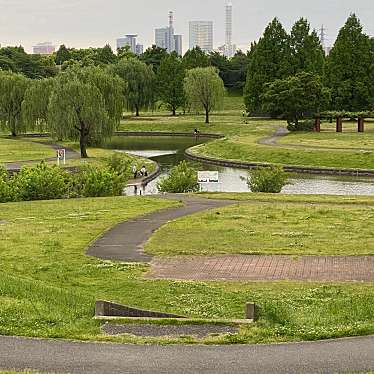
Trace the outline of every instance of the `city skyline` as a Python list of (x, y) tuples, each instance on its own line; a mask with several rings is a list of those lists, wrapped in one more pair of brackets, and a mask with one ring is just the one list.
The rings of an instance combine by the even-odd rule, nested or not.
[[(109, 44), (115, 49), (116, 39), (127, 34), (136, 33), (146, 48), (154, 43), (154, 29), (165, 23), (165, 14), (172, 9), (177, 17), (176, 28), (184, 38), (184, 52), (188, 47), (189, 21), (208, 19), (214, 21), (214, 49), (225, 44), (225, 15), (224, 8), (226, 1), (208, 0), (203, 3), (192, 0), (187, 4), (166, 0), (160, 0), (153, 9), (146, 0), (140, 0), (134, 4), (128, 1), (108, 0), (104, 9), (98, 0), (86, 1), (67, 0), (63, 3), (52, 0), (35, 0), (26, 4), (20, 0), (0, 0), (0, 45), (22, 45), (29, 51), (40, 42), (50, 41), (57, 46), (61, 44), (76, 48), (97, 47)], [(271, 19), (277, 16), (288, 31), (297, 19), (303, 16), (308, 19), (312, 27), (318, 29), (323, 24), (327, 29), (327, 45), (333, 44), (339, 28), (343, 25), (350, 13), (355, 12), (361, 19), (365, 32), (374, 36), (374, 30), (371, 20), (374, 16), (374, 9), (368, 0), (357, 0), (353, 5), (347, 0), (332, 0), (328, 1), (316, 0), (311, 4), (301, 4), (295, 0), (287, 0), (281, 4), (274, 0), (258, 1), (233, 0), (234, 10), (233, 15), (234, 31), (233, 44), (237, 44), (238, 48), (248, 47), (251, 42), (258, 39)]]

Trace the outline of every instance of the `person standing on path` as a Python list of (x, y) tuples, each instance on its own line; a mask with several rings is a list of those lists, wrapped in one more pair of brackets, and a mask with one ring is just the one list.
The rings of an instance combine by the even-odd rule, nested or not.
[(136, 165), (133, 165), (132, 168), (132, 172), (134, 176), (134, 179), (138, 178), (137, 177), (138, 172), (137, 169)]

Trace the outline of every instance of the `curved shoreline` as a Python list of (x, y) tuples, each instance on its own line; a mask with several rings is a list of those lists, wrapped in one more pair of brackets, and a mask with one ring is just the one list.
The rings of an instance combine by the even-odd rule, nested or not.
[[(287, 165), (283, 165), (285, 171), (294, 173), (303, 174), (325, 175), (342, 176), (374, 177), (374, 169), (358, 169), (344, 168), (322, 167), (305, 166)], [(253, 169), (261, 167), (269, 167), (272, 163), (250, 162), (231, 160), (227, 160), (211, 157), (199, 155), (193, 153), (194, 146), (185, 151), (186, 158), (191, 160), (219, 166), (241, 169)], [(146, 136), (155, 137), (159, 136), (182, 137), (194, 137), (194, 134), (182, 132), (175, 133), (171, 132), (150, 131), (132, 132), (121, 131), (114, 134), (118, 136), (138, 137)], [(226, 137), (222, 134), (202, 133), (198, 137), (209, 139), (223, 139)], [(278, 131), (275, 134), (265, 139), (275, 138), (273, 136), (284, 136), (283, 132), (277, 135)]]
[[(322, 175), (345, 176), (368, 177), (374, 177), (374, 169), (360, 169), (346, 168), (324, 167), (305, 166), (303, 165), (282, 165), (285, 171), (294, 173), (303, 174)], [(269, 167), (272, 163), (256, 162), (251, 162), (235, 160), (229, 160), (195, 154), (193, 151), (195, 146), (185, 150), (185, 155), (187, 159), (208, 164), (225, 167), (248, 170), (263, 167)], [(193, 133), (179, 132), (145, 131), (119, 131), (114, 133), (114, 136), (135, 137), (158, 137), (162, 136), (167, 137), (196, 137)], [(226, 137), (222, 134), (202, 133), (198, 137), (205, 139), (223, 139)], [(274, 142), (274, 137), (284, 136), (283, 132), (277, 134), (279, 128), (275, 134), (257, 141), (258, 144), (267, 145), (271, 145), (270, 143), (266, 144), (266, 138)], [(157, 178), (160, 174), (159, 165), (158, 166), (157, 171), (149, 176), (143, 183), (139, 183), (139, 185), (145, 185)], [(23, 137), (34, 138), (46, 137), (49, 134), (43, 134), (24, 134)], [(276, 146), (282, 147), (282, 145), (277, 144)], [(265, 141), (265, 143), (261, 143), (261, 141)]]
[[(374, 169), (358, 169), (336, 168), (326, 168), (306, 166), (283, 165), (284, 171), (301, 174), (312, 174), (342, 176), (374, 177)], [(243, 169), (248, 170), (263, 167), (268, 167), (272, 165), (271, 163), (250, 162), (219, 159), (207, 156), (197, 155), (191, 151), (195, 148), (193, 147), (185, 151), (186, 158), (191, 160), (214, 165), (239, 169)]]

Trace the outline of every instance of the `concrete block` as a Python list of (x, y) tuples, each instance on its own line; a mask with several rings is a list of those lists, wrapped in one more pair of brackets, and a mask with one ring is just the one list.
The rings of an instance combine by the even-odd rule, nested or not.
[(245, 307), (246, 320), (247, 319), (256, 320), (256, 315), (257, 309), (256, 304), (252, 303), (247, 303)]

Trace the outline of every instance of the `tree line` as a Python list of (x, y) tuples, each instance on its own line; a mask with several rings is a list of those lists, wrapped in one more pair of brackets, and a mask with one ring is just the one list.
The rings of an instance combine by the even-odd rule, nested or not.
[(253, 43), (250, 50), (246, 84), (244, 91), (245, 102), (248, 112), (252, 114), (263, 114), (282, 115), (297, 126), (298, 120), (308, 115), (313, 115), (323, 110), (349, 111), (353, 112), (374, 110), (374, 39), (365, 34), (361, 24), (356, 15), (352, 14), (340, 31), (333, 47), (327, 57), (315, 30), (311, 30), (310, 25), (307, 20), (303, 18), (296, 22), (289, 35), (278, 20), (274, 19), (266, 28), (263, 35), (257, 43)]
[(152, 108), (157, 100), (162, 100), (175, 115), (178, 107), (184, 106), (185, 110), (204, 111), (206, 115), (206, 122), (209, 123), (209, 113), (213, 110), (221, 107), (225, 91), (223, 83), (216, 69), (212, 67), (185, 69), (179, 57), (174, 54), (165, 57), (161, 62), (157, 75), (152, 66), (132, 57), (124, 57), (115, 63), (103, 66), (90, 65), (85, 67), (74, 64), (54, 77), (39, 79), (30, 79), (23, 74), (7, 71), (0, 71), (0, 129), (10, 132), (12, 136), (29, 131), (48, 131), (55, 140), (77, 140), (80, 144), (81, 158), (88, 158), (87, 146), (101, 142), (112, 135), (118, 127), (126, 109), (139, 116), (141, 110)]

